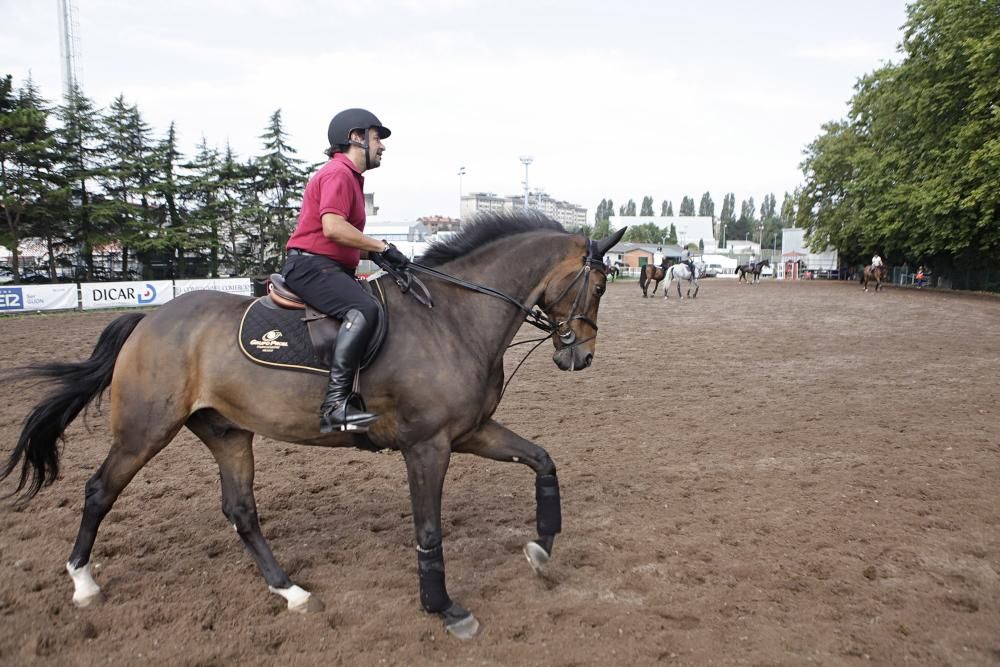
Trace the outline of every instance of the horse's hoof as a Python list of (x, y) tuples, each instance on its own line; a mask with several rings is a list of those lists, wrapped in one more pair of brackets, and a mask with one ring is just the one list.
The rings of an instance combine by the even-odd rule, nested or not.
[(289, 602), (288, 607), (289, 611), (304, 614), (311, 614), (324, 611), (326, 606), (321, 600), (314, 595), (310, 594), (306, 599), (295, 603)]
[(281, 589), (270, 586), (268, 587), (271, 592), (279, 595), (287, 601), (287, 607), (289, 611), (305, 614), (308, 613), (314, 613), (325, 609), (325, 605), (317, 598), (307, 591), (296, 585), (293, 585), (287, 588)]
[(78, 608), (91, 608), (99, 606), (104, 603), (106, 599), (102, 591), (96, 591), (98, 592), (78, 598), (74, 595), (73, 604)]
[(478, 633), (480, 628), (480, 624), (473, 614), (456, 603), (453, 602), (451, 606), (444, 612), (440, 615), (444, 618), (446, 630), (458, 639), (466, 640), (474, 638)]
[(536, 574), (541, 574), (545, 566), (550, 559), (549, 553), (540, 545), (533, 541), (529, 541), (524, 547), (523, 552), (530, 566)]

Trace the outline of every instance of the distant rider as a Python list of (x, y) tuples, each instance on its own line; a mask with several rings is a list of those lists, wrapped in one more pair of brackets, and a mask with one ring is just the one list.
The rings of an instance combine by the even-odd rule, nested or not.
[(696, 279), (697, 275), (694, 262), (692, 256), (691, 249), (685, 249), (682, 256), (683, 258), (683, 263), (688, 267), (692, 279)]
[(883, 267), (883, 261), (880, 255), (876, 252), (873, 256), (871, 261), (872, 273), (880, 273)]

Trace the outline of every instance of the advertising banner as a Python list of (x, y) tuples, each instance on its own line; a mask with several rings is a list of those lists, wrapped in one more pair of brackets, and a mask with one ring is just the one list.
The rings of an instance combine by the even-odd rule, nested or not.
[(188, 292), (199, 290), (208, 290), (225, 292), (247, 296), (253, 296), (252, 282), (250, 278), (220, 278), (216, 279), (174, 280), (174, 298)]
[(173, 299), (173, 283), (169, 280), (161, 281), (142, 281), (95, 283), (81, 283), (80, 288), (81, 305), (84, 310), (92, 309), (149, 306), (161, 305)]
[(78, 306), (77, 284), (50, 284), (48, 285), (14, 285), (0, 286), (0, 313), (50, 310), (73, 309)]

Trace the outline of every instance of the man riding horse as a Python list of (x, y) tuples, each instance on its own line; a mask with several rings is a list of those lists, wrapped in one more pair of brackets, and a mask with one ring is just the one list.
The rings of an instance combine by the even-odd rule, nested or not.
[[(687, 266), (691, 273), (692, 277), (697, 277), (697, 273), (691, 251), (690, 249), (685, 249), (682, 255), (683, 259), (683, 263)], [(664, 264), (666, 263), (666, 259), (664, 257)], [(668, 267), (664, 266), (664, 270)]]
[(354, 275), (363, 251), (379, 265), (402, 269), (409, 261), (394, 245), (364, 235), (366, 216), (363, 190), (364, 172), (380, 166), (384, 147), (382, 141), (392, 134), (371, 111), (355, 108), (336, 113), (329, 125), (327, 154), (331, 159), (314, 174), (306, 187), (297, 226), (287, 243), (288, 257), (282, 270), (287, 285), (313, 307), (342, 322), (333, 353), (328, 386), (320, 410), (320, 432), (330, 433), (336, 430), (364, 430), (379, 417), (352, 405), (354, 379), (370, 338), (377, 329), (379, 309), (373, 297), (362, 288)]

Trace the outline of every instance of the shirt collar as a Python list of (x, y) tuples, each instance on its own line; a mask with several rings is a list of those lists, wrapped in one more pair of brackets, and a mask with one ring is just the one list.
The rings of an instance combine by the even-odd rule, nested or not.
[(337, 153), (333, 155), (333, 160), (340, 162), (348, 166), (355, 173), (360, 176), (361, 172), (352, 160), (342, 153)]

